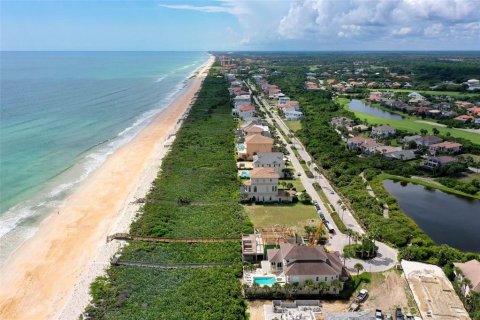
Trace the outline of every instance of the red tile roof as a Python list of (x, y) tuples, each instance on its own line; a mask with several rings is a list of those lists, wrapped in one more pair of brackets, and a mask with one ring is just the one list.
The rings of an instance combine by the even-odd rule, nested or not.
[(242, 111), (252, 111), (256, 109), (253, 106), (249, 105), (243, 105), (245, 106), (241, 106), (239, 110)]
[(271, 168), (255, 168), (250, 171), (250, 177), (253, 178), (279, 178), (279, 174), (276, 172)]

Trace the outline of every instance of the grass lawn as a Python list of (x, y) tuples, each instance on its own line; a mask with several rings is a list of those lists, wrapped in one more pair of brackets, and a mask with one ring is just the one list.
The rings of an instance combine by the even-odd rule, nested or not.
[(460, 129), (442, 127), (428, 123), (416, 122), (420, 120), (410, 116), (405, 116), (404, 120), (388, 119), (363, 113), (354, 111), (351, 110), (348, 106), (349, 99), (343, 98), (338, 98), (337, 102), (344, 106), (348, 110), (354, 112), (357, 117), (363, 120), (367, 120), (368, 123), (373, 125), (378, 124), (387, 124), (392, 126), (398, 129), (409, 131), (413, 133), (419, 133), (421, 129), (425, 129), (431, 132), (433, 128), (438, 129), (441, 135), (446, 135), (447, 132), (450, 132), (451, 136), (463, 138), (469, 140), (474, 143), (480, 144), (480, 134), (476, 133), (459, 130)]
[(368, 89), (371, 91), (382, 91), (401, 92), (405, 92), (409, 93), (412, 92), (416, 92), (420, 94), (436, 95), (449, 96), (456, 97), (464, 95), (477, 95), (479, 94), (465, 92), (447, 91), (433, 91), (423, 90), (403, 89)]
[(276, 225), (284, 225), (289, 227), (293, 230), (300, 234), (304, 234), (304, 226), (309, 225), (317, 226), (320, 222), (320, 221), (313, 205), (306, 205), (299, 203), (294, 204), (284, 204), (258, 205), (254, 204), (245, 206), (246, 211), (248, 215), (255, 227), (270, 227)]
[(300, 179), (298, 178), (294, 178), (296, 179), (280, 179), (280, 183), (283, 182), (287, 183), (292, 183), (295, 188), (297, 192), (301, 192), (301, 191), (305, 190), (305, 188), (302, 183)]
[(299, 120), (292, 120), (290, 121), (284, 121), (288, 128), (294, 132), (295, 132), (299, 131), (302, 127), (301, 121)]

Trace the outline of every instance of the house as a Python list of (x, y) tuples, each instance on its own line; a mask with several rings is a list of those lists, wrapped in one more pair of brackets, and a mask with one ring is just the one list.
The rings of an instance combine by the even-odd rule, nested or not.
[(390, 126), (386, 125), (381, 125), (383, 126), (380, 126), (372, 128), (372, 136), (379, 138), (382, 138), (392, 136), (396, 134), (396, 129)]
[(238, 95), (233, 99), (234, 101), (234, 110), (232, 110), (232, 112), (234, 115), (238, 115), (240, 110), (240, 107), (245, 105), (249, 105), (251, 104), (251, 100), (250, 95)]
[(429, 146), (435, 144), (437, 144), (443, 142), (443, 139), (433, 135), (419, 136), (421, 135), (415, 135), (413, 136), (408, 136), (404, 137), (403, 141), (404, 143), (415, 142), (417, 146)]
[(361, 136), (357, 136), (352, 138), (347, 139), (347, 145), (348, 149), (352, 150), (362, 148), (368, 148), (375, 147), (379, 145), (374, 139), (362, 137)]
[(467, 81), (468, 86), (468, 90), (480, 90), (480, 80), (475, 79), (471, 79)]
[(255, 108), (251, 105), (244, 105), (239, 108), (238, 116), (243, 120), (247, 118), (250, 118), (255, 116)]
[(261, 235), (257, 233), (258, 234), (250, 234), (242, 235), (242, 253), (243, 261), (248, 262), (255, 262), (263, 260), (264, 252), (264, 245), (263, 240)]
[(260, 134), (253, 134), (245, 137), (246, 158), (249, 160), (253, 160), (253, 155), (263, 152), (272, 152), (273, 144), (273, 138), (266, 137)]
[(408, 94), (408, 97), (411, 98), (418, 98), (423, 100), (426, 98), (420, 94), (416, 92), (412, 92)]
[(279, 107), (281, 106), (288, 105), (290, 101), (290, 98), (286, 96), (282, 97), (279, 97), (278, 101), (278, 105)]
[[(348, 277), (348, 273), (343, 265), (338, 252), (326, 252), (322, 246), (303, 246), (287, 243), (281, 243), (279, 248), (267, 249), (267, 257), (269, 264), (271, 273), (280, 274), (285, 277), (286, 283), (290, 284), (297, 283), (303, 286), (308, 279), (316, 284), (321, 283), (325, 283), (331, 285), (335, 280), (339, 281), (345, 281)], [(340, 287), (331, 286), (330, 293), (339, 293), (344, 284), (340, 282)]]
[(362, 125), (351, 126), (353, 127), (348, 127), (348, 131), (355, 131), (360, 132), (367, 131), (369, 127), (365, 125), (360, 124)]
[(250, 125), (243, 126), (240, 130), (242, 131), (243, 135), (247, 136), (255, 134), (260, 134), (267, 137), (270, 137), (270, 132), (268, 127), (260, 124), (248, 124)]
[(475, 118), (473, 116), (469, 115), (462, 115), (458, 116), (454, 118), (453, 119), (453, 120), (465, 123), (465, 122), (469, 121), (472, 122)]
[(468, 108), (467, 110), (470, 114), (478, 116), (480, 116), (480, 107), (471, 107), (473, 108)]
[(289, 109), (285, 109), (284, 111), (284, 115), (286, 120), (299, 120), (303, 118), (303, 113), (300, 111), (293, 110)]
[(429, 146), (429, 149), (430, 153), (434, 154), (441, 153), (455, 153), (460, 151), (463, 145), (462, 144), (448, 141), (444, 141), (444, 142), (434, 144)]
[(349, 127), (353, 125), (353, 120), (345, 117), (335, 117), (333, 118), (332, 118), (331, 122), (334, 128), (341, 127)]
[(260, 152), (253, 156), (253, 168), (271, 168), (278, 174), (281, 179), (285, 176), (283, 171), (285, 168), (284, 154), (280, 152)]
[(474, 107), (474, 104), (470, 102), (462, 101), (456, 101), (455, 104), (458, 108), (468, 109), (469, 108)]
[(476, 260), (471, 260), (464, 263), (454, 263), (454, 266), (459, 270), (454, 272), (458, 280), (468, 279), (470, 283), (462, 288), (466, 296), (471, 292), (469, 291), (474, 291), (480, 294), (480, 261)]
[(416, 158), (415, 153), (412, 151), (414, 150), (400, 150), (396, 151), (384, 153), (384, 157), (390, 159), (400, 160), (405, 161), (411, 160)]
[(422, 167), (425, 169), (430, 170), (435, 170), (443, 166), (456, 162), (456, 158), (449, 156), (439, 156), (437, 157), (430, 157), (424, 162)]
[(280, 175), (271, 168), (255, 168), (250, 171), (250, 180), (244, 180), (243, 184), (240, 188), (241, 198), (247, 201), (260, 202), (267, 202), (271, 203), (276, 202), (293, 202), (293, 197), (287, 190), (278, 190), (279, 176)]

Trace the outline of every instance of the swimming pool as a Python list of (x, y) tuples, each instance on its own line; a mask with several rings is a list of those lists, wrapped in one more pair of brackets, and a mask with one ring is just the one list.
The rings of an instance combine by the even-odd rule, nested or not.
[(259, 285), (264, 286), (264, 285), (271, 286), (276, 283), (276, 278), (274, 277), (254, 277), (253, 281)]
[(243, 143), (239, 143), (238, 145), (237, 143), (237, 147), (239, 151), (244, 151), (245, 149), (245, 147)]
[(241, 173), (241, 177), (244, 178), (250, 178), (250, 173), (247, 171), (242, 171)]

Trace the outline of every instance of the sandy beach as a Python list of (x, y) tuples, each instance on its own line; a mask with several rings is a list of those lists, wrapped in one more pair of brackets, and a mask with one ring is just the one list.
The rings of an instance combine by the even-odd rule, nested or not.
[(37, 233), (19, 248), (0, 269), (0, 319), (77, 319), (89, 301), (88, 291), (90, 283), (108, 267), (110, 258), (121, 247), (119, 242), (106, 243), (106, 237), (110, 234), (127, 230), (139, 207), (134, 200), (145, 196), (158, 172), (160, 164), (174, 133), (178, 130), (182, 118), (193, 100), (213, 62), (212, 57), (188, 84), (180, 96), (131, 141), (119, 149), (106, 160), (60, 208), (42, 223)]

